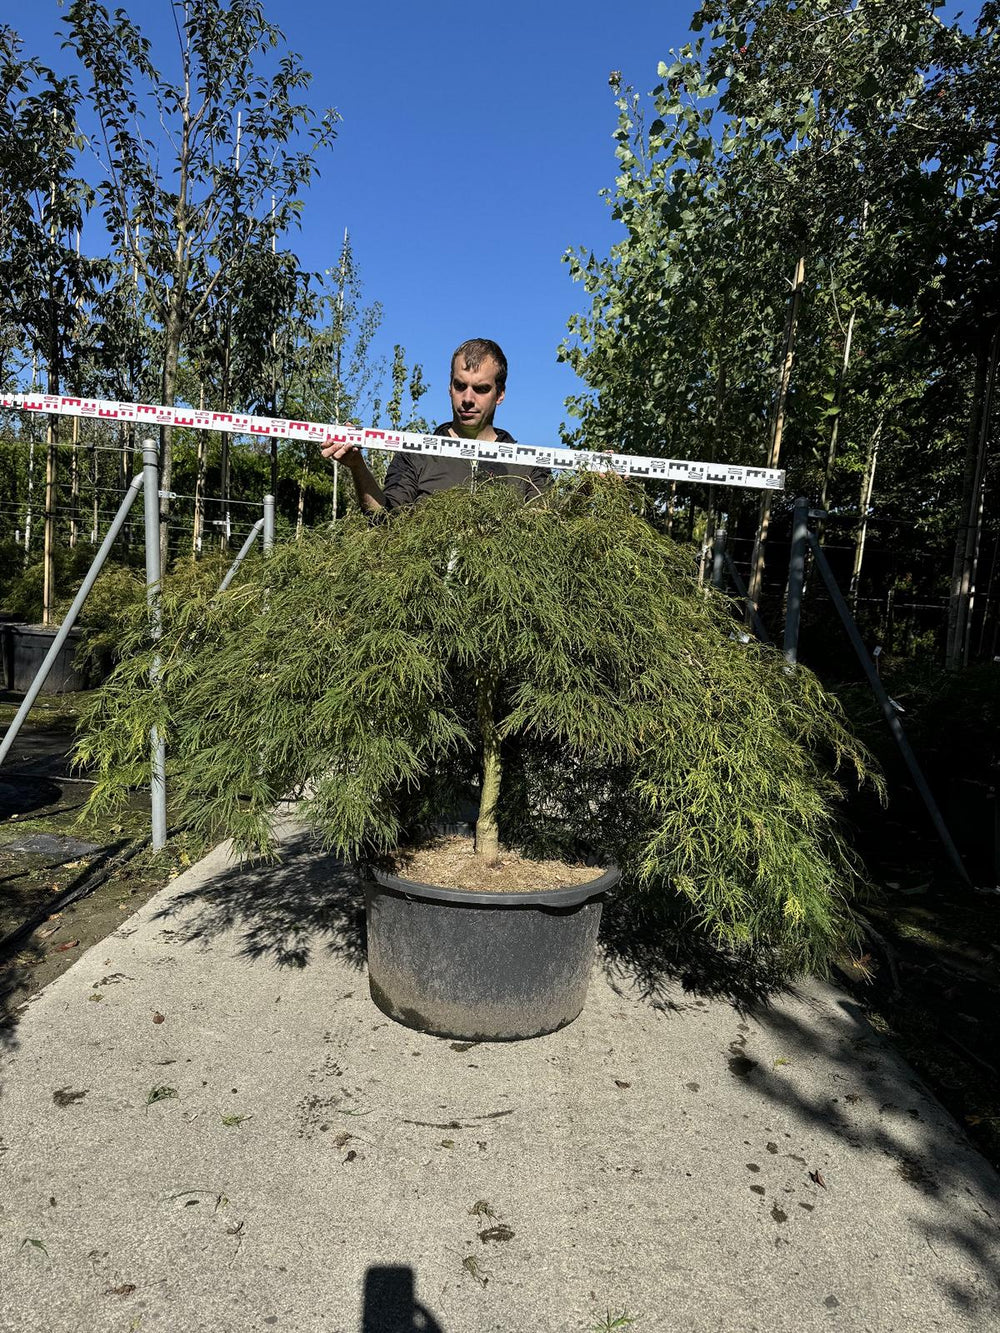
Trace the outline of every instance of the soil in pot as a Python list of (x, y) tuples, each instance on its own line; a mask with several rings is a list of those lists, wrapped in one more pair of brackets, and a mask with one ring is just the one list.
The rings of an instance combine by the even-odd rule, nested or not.
[(498, 861), (491, 865), (475, 860), (473, 840), (468, 836), (450, 835), (435, 838), (416, 847), (403, 850), (396, 855), (393, 873), (404, 878), (431, 885), (482, 892), (535, 892), (588, 882), (603, 874), (603, 867), (555, 859), (541, 861), (527, 858), (512, 850), (502, 849)]

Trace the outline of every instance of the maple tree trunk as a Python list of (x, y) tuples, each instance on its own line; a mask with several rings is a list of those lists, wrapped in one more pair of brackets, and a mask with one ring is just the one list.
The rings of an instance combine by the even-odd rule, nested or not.
[(496, 809), (499, 798), (502, 771), (500, 741), (494, 714), (496, 683), (493, 678), (484, 678), (479, 682), (478, 697), (478, 708), (483, 755), (483, 764), (480, 807), (475, 830), (475, 858), (488, 864), (494, 864), (499, 856), (499, 845)]

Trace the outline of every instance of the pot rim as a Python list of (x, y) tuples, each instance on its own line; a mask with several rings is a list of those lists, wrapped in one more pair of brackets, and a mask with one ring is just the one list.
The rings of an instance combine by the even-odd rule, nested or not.
[(407, 879), (370, 866), (368, 873), (380, 887), (406, 897), (446, 903), (482, 906), (532, 908), (541, 906), (566, 908), (576, 906), (588, 900), (604, 897), (620, 880), (620, 871), (618, 865), (612, 864), (601, 875), (585, 883), (542, 890), (495, 892), (447, 888)]

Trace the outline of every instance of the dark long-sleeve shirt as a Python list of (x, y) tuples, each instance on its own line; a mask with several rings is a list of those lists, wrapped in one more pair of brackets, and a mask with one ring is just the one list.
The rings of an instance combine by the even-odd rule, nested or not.
[[(499, 478), (516, 487), (526, 501), (541, 493), (551, 484), (552, 477), (549, 469), (513, 463), (500, 457), (496, 460), (482, 459), (477, 463), (467, 459), (405, 453), (396, 453), (390, 463), (383, 488), (387, 508), (392, 509), (415, 503), (438, 491), (458, 486), (470, 488), (474, 475), (479, 483), (487, 479)], [(506, 431), (495, 428), (496, 445), (516, 445), (514, 438)], [(446, 423), (435, 427), (433, 435), (448, 435), (448, 427)], [(480, 450), (491, 447), (480, 442)], [(507, 450), (497, 450), (501, 455)]]

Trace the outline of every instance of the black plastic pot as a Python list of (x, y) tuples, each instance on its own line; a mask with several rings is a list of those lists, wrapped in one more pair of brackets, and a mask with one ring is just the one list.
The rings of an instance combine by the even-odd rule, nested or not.
[(575, 1020), (583, 1007), (593, 961), (603, 899), (619, 880), (619, 871), (614, 867), (586, 884), (536, 892), (494, 893), (441, 888), (374, 871), (365, 886), (370, 992), (378, 1008), (396, 1021), (431, 1034), (473, 1041), (525, 1039), (554, 1031)]
[[(23, 624), (10, 624), (3, 627), (4, 647), (4, 669), (7, 689), (24, 694), (29, 689), (59, 630), (58, 626), (42, 626)], [(69, 633), (42, 688), (43, 694), (55, 694), (85, 689), (87, 683), (84, 674), (74, 664), (74, 659), (83, 637), (82, 629), (74, 628)]]

